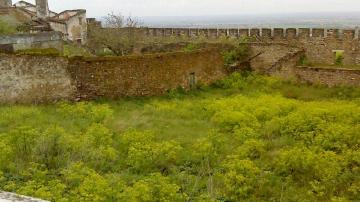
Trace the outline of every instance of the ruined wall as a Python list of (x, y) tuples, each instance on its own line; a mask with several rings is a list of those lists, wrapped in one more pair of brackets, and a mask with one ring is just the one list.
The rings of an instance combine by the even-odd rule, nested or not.
[(23, 103), (46, 102), (56, 101), (60, 99), (71, 100), (77, 99), (114, 98), (126, 96), (143, 96), (160, 95), (164, 93), (168, 90), (176, 88), (180, 86), (186, 89), (193, 85), (202, 84), (208, 84), (217, 80), (225, 77), (227, 74), (221, 53), (216, 50), (207, 50), (190, 53), (171, 53), (151, 55), (122, 57), (100, 58), (71, 58), (39, 56), (13, 55), (0, 55), (0, 103), (14, 103), (18, 102)]
[(85, 99), (97, 98), (99, 97), (114, 98), (126, 96), (148, 96), (164, 94), (167, 90), (176, 88), (180, 86), (186, 89), (190, 88), (192, 80), (199, 84), (208, 84), (227, 75), (221, 53), (216, 50), (208, 50), (199, 52), (187, 53), (181, 52), (139, 56), (111, 58), (90, 58), (74, 59), (70, 60), (69, 67), (72, 77), (76, 84), (78, 97)]
[(70, 97), (74, 94), (75, 89), (72, 83), (71, 78), (66, 68), (68, 63), (67, 59), (59, 57), (33, 56), (26, 56), (6, 55), (2, 54), (0, 57), (0, 103), (14, 103), (18, 102), (22, 103), (35, 102), (46, 102), (55, 101), (61, 99), (66, 99)]
[(323, 68), (305, 67), (293, 67), (291, 75), (300, 80), (301, 81), (313, 84), (320, 84), (328, 86), (355, 86), (359, 87), (360, 85), (360, 70), (346, 69)]
[(12, 0), (0, 0), (0, 7), (8, 7), (12, 6)]
[(23, 12), (19, 9), (12, 7), (0, 7), (0, 20), (5, 22), (10, 25), (15, 27), (24, 23), (31, 21), (31, 17), (32, 17), (29, 13)]
[(87, 27), (86, 16), (86, 12), (81, 12), (83, 13), (76, 14), (76, 15), (69, 18), (66, 22), (67, 28), (68, 38), (73, 41), (77, 41), (83, 44), (86, 42), (87, 36)]
[(332, 29), (312, 28), (314, 29), (306, 28), (289, 28), (285, 29), (281, 28), (277, 28), (271, 29), (267, 28), (239, 29), (211, 29), (179, 28), (174, 29), (172, 28), (147, 28), (147, 35), (150, 36), (162, 37), (177, 36), (189, 38), (193, 38), (206, 37), (210, 39), (214, 39), (225, 38), (234, 39), (248, 37), (252, 37), (252, 41), (271, 43), (286, 43), (292, 46), (304, 49), (305, 53), (309, 60), (315, 63), (326, 64), (334, 64), (335, 58), (334, 50), (344, 50), (344, 59), (343, 63), (346, 65), (353, 64), (360, 64), (360, 51), (359, 30), (346, 30)]
[(48, 4), (48, 0), (36, 0), (36, 5), (37, 17), (42, 18), (46, 18), (50, 16), (49, 8)]
[[(299, 56), (304, 54), (303, 49), (289, 46), (288, 44), (278, 43), (277, 44), (271, 43), (246, 43), (250, 48), (251, 52), (251, 56), (254, 56), (255, 58), (251, 60), (250, 64), (252, 69), (256, 71), (264, 73), (268, 73), (276, 71), (277, 66), (282, 64), (291, 58), (297, 56), (298, 60), (294, 63), (292, 63), (294, 67), (298, 61), (300, 57)], [(277, 64), (280, 62), (281, 64)]]
[(0, 52), (14, 52), (14, 51), (27, 49), (34, 48), (54, 48), (62, 52), (63, 48), (62, 34), (58, 32), (42, 32), (44, 33), (28, 34), (23, 34), (5, 35), (1, 35), (0, 38)]

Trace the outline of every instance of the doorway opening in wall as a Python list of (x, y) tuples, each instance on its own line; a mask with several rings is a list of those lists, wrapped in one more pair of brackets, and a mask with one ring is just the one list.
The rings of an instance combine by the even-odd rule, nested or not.
[(196, 84), (196, 76), (194, 72), (192, 72), (191, 74), (190, 72), (189, 79), (189, 87), (192, 88), (190, 89), (195, 88)]
[(343, 65), (344, 55), (344, 50), (333, 50), (334, 58), (334, 64), (338, 66), (339, 66)]

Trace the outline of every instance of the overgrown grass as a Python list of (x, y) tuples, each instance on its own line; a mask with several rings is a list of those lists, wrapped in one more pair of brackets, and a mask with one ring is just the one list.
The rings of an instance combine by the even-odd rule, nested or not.
[(92, 56), (92, 55), (89, 51), (82, 47), (71, 44), (65, 44), (64, 46), (63, 55), (69, 57), (83, 56), (86, 57)]
[(209, 87), (202, 87), (191, 92), (173, 91), (163, 97), (141, 98), (128, 98), (116, 101), (101, 100), (92, 102), (68, 103), (60, 103), (53, 105), (27, 106), (0, 106), (0, 189), (38, 197), (54, 201), (360, 201), (359, 147), (360, 143), (360, 89), (341, 87), (333, 88), (305, 85), (250, 73), (237, 73)]

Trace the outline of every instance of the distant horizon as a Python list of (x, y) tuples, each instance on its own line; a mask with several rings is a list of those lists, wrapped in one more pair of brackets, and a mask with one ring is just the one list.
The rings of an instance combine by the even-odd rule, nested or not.
[[(279, 13), (246, 14), (226, 15), (214, 15), (192, 16), (134, 16), (142, 22), (144, 26), (151, 27), (177, 27), (182, 28), (186, 27), (193, 28), (231, 28), (254, 27), (284, 27), (282, 28), (291, 27), (297, 28), (306, 27), (312, 28), (317, 27), (331, 28), (335, 27), (340, 28), (354, 28), (360, 26), (360, 12), (343, 12), (339, 11), (337, 12), (295, 12), (291, 13), (287, 12)], [(100, 21), (103, 17), (97, 17)]]
[[(251, 13), (231, 14), (218, 14), (198, 15), (169, 15), (165, 16), (161, 15), (125, 15), (124, 13), (118, 12), (109, 12), (108, 14), (112, 13), (117, 14), (121, 14), (125, 16), (142, 17), (164, 17), (162, 18), (171, 17), (207, 17), (226, 16), (258, 16), (277, 15), (288, 15), (307, 14), (350, 14), (348, 13), (356, 14), (360, 16), (360, 10), (358, 11), (324, 11), (314, 12), (316, 11), (310, 12), (303, 11), (295, 12), (280, 12), (276, 13), (272, 12), (266, 13)], [(93, 16), (91, 17), (98, 18), (104, 17), (107, 15), (102, 15), (104, 16)]]
[[(69, 1), (59, 0), (49, 0), (49, 9), (59, 12), (69, 9), (86, 9), (89, 17), (101, 17), (111, 12), (120, 13), (127, 15), (131, 14), (134, 16), (144, 17), (153, 16), (205, 16), (222, 15), (263, 14), (271, 13), (274, 14), (282, 13), (323, 12), (358, 12), (360, 5), (360, 0), (315, 0), (304, 0), (300, 1), (286, 0), (254, 0), (250, 1), (240, 0), (228, 0), (224, 1), (212, 0), (196, 0), (198, 1), (188, 0), (173, 1), (169, 0), (154, 0), (150, 1), (146, 0), (76, 0)], [(35, 3), (35, 0), (25, 0), (31, 3)], [(13, 4), (19, 1), (17, 0), (13, 0)]]

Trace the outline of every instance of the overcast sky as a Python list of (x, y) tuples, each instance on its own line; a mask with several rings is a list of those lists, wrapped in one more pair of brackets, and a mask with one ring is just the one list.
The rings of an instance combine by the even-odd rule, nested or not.
[[(360, 0), (302, 0), (298, 1), (294, 0), (49, 0), (49, 5), (52, 10), (57, 11), (68, 9), (84, 8), (88, 10), (88, 16), (95, 17), (103, 16), (112, 11), (116, 13), (122, 13), (126, 15), (130, 14), (134, 16), (188, 16), (211, 15), (229, 15), (249, 13), (255, 13), (259, 14), (270, 13), (299, 12), (333, 12), (337, 11), (341, 12), (346, 11), (360, 11)], [(28, 2), (32, 3), (36, 0), (28, 0)]]

